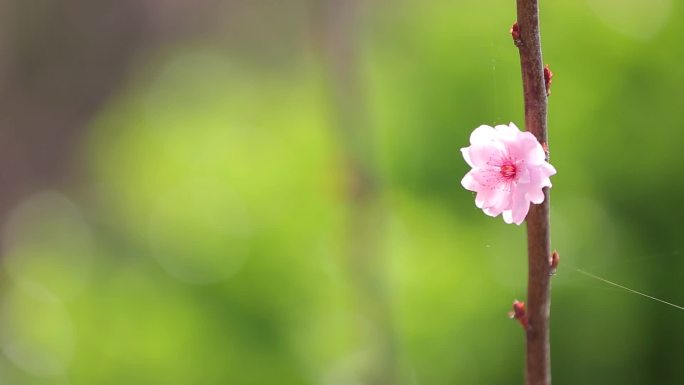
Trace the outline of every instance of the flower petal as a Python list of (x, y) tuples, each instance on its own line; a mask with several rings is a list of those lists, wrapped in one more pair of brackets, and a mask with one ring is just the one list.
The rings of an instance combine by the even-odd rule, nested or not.
[(547, 162), (545, 162), (541, 164), (541, 168), (544, 172), (546, 177), (548, 177), (556, 174), (557, 172), (557, 170), (552, 165)]
[(495, 126), (495, 129), (499, 135), (502, 140), (509, 141), (515, 141), (520, 131), (516, 125), (511, 122), (509, 125), (499, 125)]
[(487, 145), (478, 144), (474, 144), (468, 147), (468, 155), (473, 167), (497, 167), (501, 165), (506, 156), (505, 149), (500, 143), (492, 143)]
[(472, 174), (474, 170), (471, 170), (465, 175), (461, 181), (461, 185), (466, 189), (470, 191), (476, 191), (480, 190), (482, 186), (475, 179), (471, 174)]
[[(519, 225), (524, 221), (529, 211), (531, 203), (542, 203), (545, 198), (542, 188), (551, 186), (550, 176), (554, 175), (557, 170), (546, 161), (546, 154), (541, 145), (530, 132), (522, 132), (511, 122), (509, 125), (498, 125), (494, 127), (483, 125), (475, 129), (470, 138), (471, 145), (461, 149), (464, 160), (473, 168), (461, 179), (461, 184), (468, 190), (476, 192), (475, 203), (486, 215), (495, 216), (502, 215), (505, 222)], [(502, 167), (511, 164), (515, 166), (515, 177), (512, 181), (507, 173), (502, 173)]]
[(483, 211), (486, 215), (490, 216), (495, 217), (501, 214), (502, 212), (502, 211), (495, 208), (484, 208)]
[(496, 207), (499, 202), (503, 199), (504, 192), (502, 189), (496, 188), (487, 188), (481, 189), (477, 192), (476, 199), (476, 206), (479, 208), (489, 208)]
[(514, 223), (513, 222), (512, 216), (512, 212), (511, 210), (507, 210), (502, 213), (502, 217), (503, 217), (505, 223), (510, 224)]
[(472, 132), (470, 138), (470, 144), (485, 144), (490, 143), (497, 140), (497, 134), (493, 127), (486, 125), (481, 125)]
[(525, 192), (526, 199), (532, 202), (537, 204), (542, 203), (545, 198), (542, 189), (544, 187), (543, 183), (544, 179), (549, 180), (543, 176), (541, 171), (539, 167), (532, 167), (529, 171), (530, 175), (530, 179), (529, 183), (523, 185), (519, 185), (520, 190)]
[(503, 218), (506, 223), (514, 223), (519, 226), (525, 219), (529, 211), (530, 203), (526, 198), (524, 191), (516, 191), (516, 192), (511, 209), (503, 212)]
[(542, 147), (534, 136), (534, 135), (529, 132), (518, 132), (517, 137), (513, 140), (506, 140), (506, 146), (511, 157), (515, 159), (523, 161), (527, 164), (532, 165), (539, 165), (545, 161), (545, 153)]
[(554, 175), (556, 172), (555, 168), (549, 164), (545, 162), (539, 167), (539, 171), (542, 176), (540, 183), (541, 186), (546, 187), (552, 187), (552, 184), (550, 180), (549, 176)]
[(521, 201), (511, 210), (512, 214), (512, 222), (516, 224), (516, 225), (520, 225), (526, 218), (526, 217), (529, 212), (530, 202), (525, 201), (523, 202)]
[(521, 166), (523, 167), (517, 167), (516, 183), (521, 184), (525, 184), (530, 182), (530, 172), (528, 168), (523, 165)]
[(491, 167), (477, 167), (470, 171), (471, 176), (484, 188), (491, 189), (495, 188), (500, 182), (500, 174), (497, 168)]
[(469, 154), (470, 148), (471, 147), (465, 147), (460, 149), (461, 152), (463, 157), (467, 164), (471, 167), (476, 167), (474, 163), (472, 162)]

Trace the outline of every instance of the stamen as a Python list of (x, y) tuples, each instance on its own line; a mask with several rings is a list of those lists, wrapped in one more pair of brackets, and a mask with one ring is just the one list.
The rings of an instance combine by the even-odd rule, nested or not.
[(516, 176), (516, 169), (515, 165), (511, 164), (505, 164), (500, 167), (500, 174), (505, 178), (510, 179)]

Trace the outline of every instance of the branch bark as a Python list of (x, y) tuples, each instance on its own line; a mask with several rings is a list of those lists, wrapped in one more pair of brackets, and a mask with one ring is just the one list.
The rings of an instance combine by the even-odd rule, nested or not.
[[(528, 253), (528, 291), (526, 312), (528, 324), (526, 332), (526, 385), (551, 385), (549, 326), (550, 302), (550, 285), (551, 269), (549, 261), (550, 253), (550, 237), (549, 214), (550, 198), (548, 188), (544, 188), (545, 200), (539, 205), (532, 204), (527, 219)], [(519, 40), (516, 44), (519, 48), (524, 95), (525, 115), (525, 128), (534, 135), (547, 150), (547, 93), (544, 76), (539, 25), (538, 0), (517, 0), (517, 21), (519, 29)]]

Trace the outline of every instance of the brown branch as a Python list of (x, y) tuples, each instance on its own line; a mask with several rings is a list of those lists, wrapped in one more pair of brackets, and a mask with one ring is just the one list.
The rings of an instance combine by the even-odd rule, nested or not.
[[(528, 293), (526, 311), (528, 326), (526, 333), (526, 385), (551, 385), (549, 327), (551, 267), (549, 263), (550, 251), (549, 206), (549, 190), (544, 188), (545, 199), (542, 204), (531, 206), (527, 219), (528, 249)], [(525, 124), (527, 131), (531, 132), (547, 149), (547, 95), (542, 57), (537, 0), (517, 0), (517, 20), (520, 44), (515, 44), (519, 47), (524, 94), (525, 116)]]

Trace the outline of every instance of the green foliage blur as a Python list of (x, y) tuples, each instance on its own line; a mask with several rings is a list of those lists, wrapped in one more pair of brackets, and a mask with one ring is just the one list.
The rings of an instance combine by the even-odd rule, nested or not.
[[(358, 23), (346, 30), (356, 53), (342, 68), (352, 68), (340, 81), (329, 58), (330, 47), (312, 2), (300, 2), (285, 24), (255, 24), (262, 40), (228, 45), (218, 32), (177, 41), (140, 52), (121, 86), (91, 120), (78, 148), (78, 166), (85, 176), (62, 189), (29, 195), (12, 212), (5, 225), (0, 316), (0, 381), (4, 384), (339, 384), (523, 384), (524, 332), (505, 316), (513, 300), (526, 298), (526, 230), (483, 215), (459, 182), (467, 169), (458, 149), (467, 145), (470, 132), (480, 124), (524, 123), (519, 59), (507, 30), (515, 19), (515, 1), (495, 0), (360, 2)], [(559, 172), (552, 179), (552, 238), (562, 258), (553, 283), (552, 320), (552, 363), (554, 384), (684, 384), (684, 312), (578, 274), (576, 267), (671, 302), (684, 304), (682, 225), (684, 186), (684, 31), (682, 3), (669, 0), (651, 2), (588, 0), (576, 2), (540, 1), (544, 58), (555, 74), (549, 108), (550, 160)], [(348, 98), (334, 96), (347, 79), (358, 85)], [(353, 195), (355, 182), (371, 190), (364, 196)], [(358, 167), (368, 172), (367, 179), (355, 180)]]

